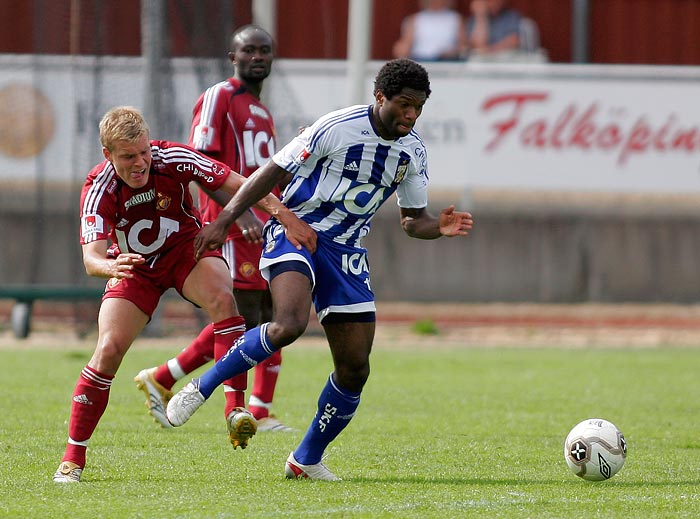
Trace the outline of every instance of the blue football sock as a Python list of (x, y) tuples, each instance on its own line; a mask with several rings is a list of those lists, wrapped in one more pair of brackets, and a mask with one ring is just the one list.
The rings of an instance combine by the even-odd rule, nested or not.
[(268, 322), (258, 327), (249, 330), (242, 336), (236, 340), (229, 351), (210, 369), (201, 376), (199, 390), (205, 398), (209, 398), (216, 388), (226, 380), (250, 369), (273, 354), (275, 350), (270, 344), (267, 331)]
[(299, 447), (293, 452), (297, 461), (305, 465), (315, 464), (321, 461), (323, 453), (330, 442), (336, 438), (348, 424), (354, 415), (360, 401), (361, 392), (352, 392), (341, 388), (334, 382), (332, 373), (318, 399), (318, 411), (313, 421), (309, 427)]

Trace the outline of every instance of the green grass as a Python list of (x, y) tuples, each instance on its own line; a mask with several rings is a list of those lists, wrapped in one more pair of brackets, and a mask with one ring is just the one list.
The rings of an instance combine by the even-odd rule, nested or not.
[[(378, 343), (372, 355), (372, 373), (355, 420), (327, 451), (327, 465), (342, 478), (343, 482), (286, 481), (282, 474), (284, 460), (299, 440), (314, 412), (317, 395), (331, 369), (328, 351), (299, 344), (287, 349), (275, 404), (278, 415), (300, 432), (289, 434), (257, 434), (246, 451), (233, 450), (227, 441), (219, 392), (180, 430), (160, 430), (150, 420), (130, 378), (143, 367), (154, 365), (173, 352), (132, 347), (113, 386), (110, 405), (91, 441), (87, 465), (81, 485), (56, 485), (50, 480), (64, 450), (70, 397), (76, 377), (92, 351), (64, 349), (0, 350), (1, 393), (0, 447), (4, 464), (0, 486), (0, 517), (143, 518), (305, 517), (490, 518), (630, 518), (697, 517), (700, 506), (699, 349), (665, 347), (650, 349), (449, 349), (425, 346), (420, 337), (396, 350)], [(602, 417), (614, 422), (626, 435), (630, 449), (625, 468), (611, 480), (599, 483), (585, 482), (569, 472), (562, 457), (563, 441), (571, 426), (588, 417)]]

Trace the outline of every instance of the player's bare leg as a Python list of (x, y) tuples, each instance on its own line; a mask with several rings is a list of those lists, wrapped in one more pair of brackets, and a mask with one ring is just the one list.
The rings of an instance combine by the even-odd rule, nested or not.
[(149, 317), (128, 300), (117, 298), (107, 298), (101, 305), (98, 320), (99, 335), (96, 349), (91, 359), (83, 369), (77, 382), (73, 393), (70, 419), (68, 428), (69, 438), (61, 463), (53, 477), (54, 481), (63, 483), (78, 482), (85, 466), (87, 445), (99, 421), (107, 406), (112, 380), (131, 344), (147, 323)]
[[(216, 257), (208, 257), (200, 260), (187, 278), (183, 286), (183, 295), (201, 306), (209, 315), (213, 323), (215, 341), (214, 350), (217, 360), (225, 355), (245, 330), (245, 320), (238, 315), (230, 285), (230, 273), (224, 261)], [(240, 404), (226, 409), (226, 419), (230, 442), (235, 447), (245, 448), (257, 429), (255, 418), (246, 410), (242, 408), (243, 398), (241, 393)], [(233, 388), (245, 387), (247, 376), (245, 372), (240, 372), (223, 382)], [(198, 388), (190, 388), (194, 384), (190, 383), (186, 388), (195, 389), (190, 392), (192, 404), (198, 402)]]
[(297, 271), (286, 271), (272, 279), (271, 286), (274, 292), (279, 291), (280, 295), (275, 304), (274, 318), (271, 322), (247, 331), (242, 342), (238, 342), (236, 350), (232, 349), (228, 355), (221, 359), (199, 379), (192, 382), (175, 395), (168, 405), (167, 412), (168, 418), (173, 425), (183, 425), (225, 379), (234, 375), (247, 372), (255, 363), (262, 362), (278, 349), (291, 343), (303, 333), (308, 323), (311, 300), (311, 284), (308, 276)]

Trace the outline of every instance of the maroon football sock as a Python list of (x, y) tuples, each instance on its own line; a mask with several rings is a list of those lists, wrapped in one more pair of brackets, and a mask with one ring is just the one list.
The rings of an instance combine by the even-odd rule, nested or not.
[(107, 406), (111, 384), (114, 377), (99, 372), (86, 365), (80, 374), (73, 393), (70, 419), (68, 432), (69, 438), (62, 461), (71, 461), (81, 467), (85, 467), (87, 444)]

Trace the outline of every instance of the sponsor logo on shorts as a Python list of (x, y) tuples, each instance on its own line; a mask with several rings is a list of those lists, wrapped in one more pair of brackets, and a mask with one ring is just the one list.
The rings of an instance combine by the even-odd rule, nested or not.
[(107, 287), (110, 288), (114, 288), (120, 284), (121, 283), (121, 279), (119, 278), (110, 278), (107, 283)]
[(366, 254), (358, 253), (352, 254), (342, 254), (342, 269), (345, 274), (359, 275), (365, 272), (369, 273), (369, 269)]

